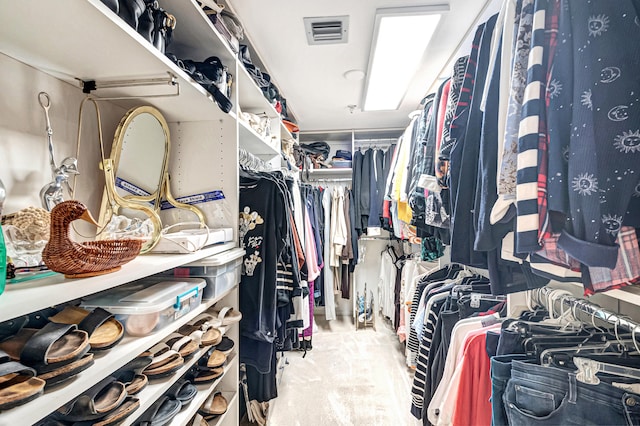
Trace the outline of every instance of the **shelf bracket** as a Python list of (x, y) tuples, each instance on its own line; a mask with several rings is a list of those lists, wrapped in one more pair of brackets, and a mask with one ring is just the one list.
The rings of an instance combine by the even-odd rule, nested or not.
[(95, 101), (118, 100), (136, 99), (143, 98), (175, 97), (180, 95), (180, 85), (176, 75), (168, 71), (168, 77), (147, 78), (103, 81), (89, 80), (83, 80), (79, 79), (79, 84), (82, 89), (83, 93), (90, 94), (94, 91), (102, 89), (108, 89), (132, 87), (154, 86), (165, 85), (175, 87), (175, 92), (167, 94), (147, 94), (126, 96), (104, 97), (95, 97)]

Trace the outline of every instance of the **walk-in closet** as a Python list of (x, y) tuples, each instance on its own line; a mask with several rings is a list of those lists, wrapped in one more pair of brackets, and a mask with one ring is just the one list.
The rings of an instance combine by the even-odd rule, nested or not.
[(640, 0), (388, 0), (303, 2), (296, 0), (0, 0), (0, 426), (247, 426), (404, 425), (409, 426), (640, 425)]

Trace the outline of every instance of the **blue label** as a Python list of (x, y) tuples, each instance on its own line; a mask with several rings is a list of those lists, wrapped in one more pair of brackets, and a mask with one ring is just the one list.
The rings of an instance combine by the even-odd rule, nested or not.
[[(220, 200), (225, 199), (223, 192), (219, 190), (204, 193), (187, 196), (176, 198), (178, 202), (191, 205), (195, 204), (199, 204), (211, 201)], [(165, 210), (170, 209), (175, 207), (165, 200), (161, 202), (161, 210)]]
[(150, 196), (151, 194), (131, 183), (121, 178), (117, 177), (115, 179), (115, 185), (120, 188), (132, 194), (140, 196)]

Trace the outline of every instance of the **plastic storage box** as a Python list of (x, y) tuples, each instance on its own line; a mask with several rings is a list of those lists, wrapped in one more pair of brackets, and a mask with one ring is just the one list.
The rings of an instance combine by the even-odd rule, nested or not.
[(351, 168), (352, 166), (352, 161), (346, 160), (333, 160), (332, 159), (331, 164), (333, 167), (334, 168)]
[(174, 277), (183, 278), (201, 278), (205, 280), (207, 284), (205, 289), (203, 298), (209, 300), (221, 296), (225, 292), (240, 282), (243, 259), (246, 250), (239, 248), (235, 248), (184, 266), (174, 269), (173, 273)]
[(199, 306), (201, 302), (206, 284), (204, 280), (195, 278), (178, 280), (170, 279), (146, 279), (134, 282), (100, 294), (83, 299), (81, 306), (90, 309), (100, 307), (112, 313), (124, 325), (126, 333), (133, 336), (144, 336), (163, 328)]

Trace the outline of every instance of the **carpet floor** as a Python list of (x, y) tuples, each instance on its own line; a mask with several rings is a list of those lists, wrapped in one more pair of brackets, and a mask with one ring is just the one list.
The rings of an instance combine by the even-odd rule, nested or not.
[(303, 359), (302, 352), (285, 353), (288, 363), (281, 373), (278, 389), (279, 397), (270, 403), (267, 426), (347, 426), (356, 425), (379, 426), (402, 425), (412, 426), (420, 424), (409, 413), (411, 401), (410, 393), (412, 372), (406, 367), (402, 346), (388, 322), (377, 320), (376, 332), (371, 328), (356, 330), (351, 318), (340, 317), (335, 321), (327, 322), (317, 316), (318, 331), (313, 335), (313, 348)]

